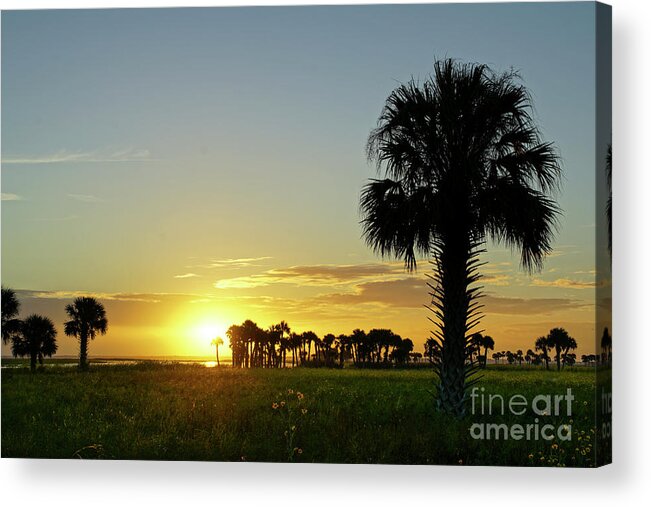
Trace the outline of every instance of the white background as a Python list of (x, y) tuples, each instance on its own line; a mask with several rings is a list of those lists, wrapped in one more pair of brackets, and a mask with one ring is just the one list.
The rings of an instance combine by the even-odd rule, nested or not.
[[(614, 202), (614, 329), (619, 339), (614, 368), (614, 464), (597, 470), (533, 469), (477, 467), (305, 465), (237, 463), (99, 462), (64, 460), (0, 460), (0, 500), (5, 505), (77, 505), (154, 504), (158, 506), (210, 504), (259, 505), (407, 504), (414, 502), (439, 505), (454, 501), (456, 506), (474, 503), (490, 506), (585, 505), (651, 505), (651, 390), (650, 275), (651, 162), (648, 150), (651, 145), (649, 130), (651, 77), (650, 67), (651, 21), (649, 0), (613, 0), (613, 50), (614, 112), (613, 143), (615, 147)], [(1, 9), (207, 5), (277, 4), (272, 0), (191, 1), (62, 1), (0, 0)], [(286, 0), (282, 4), (300, 4), (305, 2)], [(333, 0), (319, 3), (352, 3)]]

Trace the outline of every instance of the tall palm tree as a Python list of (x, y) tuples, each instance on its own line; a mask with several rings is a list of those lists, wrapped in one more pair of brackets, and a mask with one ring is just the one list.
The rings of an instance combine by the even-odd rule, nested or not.
[(216, 361), (218, 366), (220, 365), (219, 352), (219, 346), (224, 344), (224, 340), (220, 337), (216, 337), (211, 341), (211, 345), (215, 346), (216, 348)]
[(94, 340), (98, 333), (104, 335), (107, 331), (108, 323), (104, 306), (94, 298), (90, 297), (79, 297), (74, 300), (72, 304), (68, 304), (65, 309), (70, 320), (64, 323), (64, 331), (67, 336), (75, 336), (80, 342), (79, 369), (86, 369), (88, 365), (88, 340)]
[(13, 336), (20, 332), (21, 321), (17, 318), (20, 310), (20, 303), (14, 290), (3, 286), (1, 289), (1, 314), (2, 340), (5, 344), (12, 340)]
[(367, 146), (368, 159), (375, 162), (385, 178), (372, 180), (363, 189), (360, 202), (364, 238), (377, 253), (404, 259), (406, 270), (416, 270), (418, 256), (432, 256), (435, 267), (431, 286), (432, 310), (436, 318), (434, 336), (441, 342), (441, 360), (435, 367), (440, 381), (436, 391), (439, 410), (459, 416), (463, 415), (473, 366), (465, 363), (469, 333), (479, 322), (478, 287), (472, 285), (480, 278), (478, 257), (488, 238), (520, 251), (522, 267), (529, 272), (540, 268), (549, 252), (559, 209), (551, 196), (558, 185), (561, 170), (553, 144), (542, 141), (533, 117), (530, 95), (513, 71), (498, 75), (484, 65), (458, 63), (449, 59), (435, 62), (433, 76), (419, 84), (413, 80), (396, 88), (387, 99), (375, 129), (370, 134)]
[(30, 369), (32, 372), (36, 370), (37, 358), (43, 365), (43, 356), (50, 357), (56, 353), (58, 347), (56, 341), (57, 332), (52, 321), (46, 317), (34, 314), (27, 317), (20, 325), (20, 333), (13, 336), (12, 351), (14, 357), (19, 357), (30, 356)]

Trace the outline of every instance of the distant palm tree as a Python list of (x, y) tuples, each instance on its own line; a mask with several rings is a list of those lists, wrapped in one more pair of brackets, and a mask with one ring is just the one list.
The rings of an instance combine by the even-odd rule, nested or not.
[(557, 364), (557, 370), (560, 371), (563, 361), (564, 356), (566, 356), (570, 349), (576, 349), (577, 344), (574, 338), (572, 338), (564, 328), (553, 328), (547, 336), (547, 347), (555, 349), (555, 360)]
[(334, 358), (332, 352), (332, 347), (336, 340), (335, 334), (329, 333), (323, 337), (321, 341), (323, 349), (324, 361), (327, 364), (331, 365)]
[(108, 324), (104, 307), (101, 303), (94, 298), (90, 297), (78, 297), (70, 304), (66, 306), (66, 314), (72, 319), (64, 323), (64, 331), (67, 336), (75, 336), (80, 342), (79, 369), (86, 369), (88, 365), (88, 340), (93, 340), (98, 333), (103, 335), (107, 332)]
[(345, 334), (340, 334), (336, 340), (336, 344), (339, 356), (339, 363), (342, 368), (344, 364), (345, 355), (351, 353), (352, 341), (350, 336)]
[(473, 334), (470, 338), (469, 343), (467, 348), (469, 356), (471, 362), (475, 362), (475, 355), (477, 363), (481, 362), (480, 361), (481, 353), (481, 349), (483, 341), (483, 337), (482, 333), (478, 332)]
[(549, 350), (551, 346), (547, 336), (542, 336), (535, 340), (535, 350), (541, 351), (541, 357), (545, 364), (545, 368), (549, 370)]
[(20, 333), (14, 335), (12, 345), (12, 352), (15, 357), (30, 356), (30, 369), (32, 372), (36, 370), (37, 358), (42, 365), (43, 363), (43, 357), (50, 357), (56, 353), (58, 347), (56, 341), (57, 332), (52, 321), (49, 318), (38, 315), (30, 315), (20, 324)]
[(280, 346), (280, 353), (282, 357), (282, 366), (285, 367), (286, 365), (286, 355), (287, 351), (291, 348), (290, 339), (291, 331), (290, 327), (286, 321), (282, 320), (276, 325), (276, 329), (280, 334), (279, 344)]
[(535, 353), (530, 349), (528, 349), (524, 357), (525, 362), (529, 365), (532, 363), (533, 356), (535, 356)]
[(484, 350), (483, 367), (485, 368), (487, 364), (487, 358), (488, 350), (494, 350), (495, 343), (493, 338), (492, 337), (488, 335), (484, 335), (482, 339), (481, 345), (483, 346)]
[(20, 332), (20, 327), (21, 321), (17, 318), (20, 308), (20, 303), (14, 290), (3, 286), (1, 289), (1, 316), (2, 340), (5, 344), (12, 340), (13, 336)]
[(519, 348), (516, 352), (515, 357), (519, 364), (519, 366), (522, 366), (522, 362), (524, 358), (524, 354), (522, 350), (520, 349)]
[(427, 357), (430, 363), (435, 363), (440, 360), (440, 345), (438, 341), (431, 337), (426, 340), (424, 348), (424, 356)]
[(211, 345), (215, 346), (216, 348), (216, 361), (218, 366), (220, 365), (219, 352), (219, 346), (224, 344), (224, 340), (220, 337), (216, 337), (211, 341)]
[(244, 364), (246, 350), (246, 346), (241, 326), (232, 324), (226, 332), (226, 334), (229, 340), (229, 346), (232, 350), (232, 367), (237, 368), (242, 368)]
[(484, 65), (458, 63), (448, 59), (435, 62), (434, 75), (420, 85), (413, 80), (395, 89), (387, 99), (376, 128), (370, 134), (367, 147), (368, 158), (384, 169), (384, 179), (373, 180), (364, 187), (360, 202), (363, 230), (367, 243), (378, 253), (404, 259), (406, 270), (416, 270), (417, 255), (433, 256), (435, 267), (431, 288), (432, 310), (438, 321), (434, 334), (441, 343), (441, 361), (435, 366), (439, 379), (437, 402), (440, 410), (459, 416), (464, 414), (472, 366), (466, 365), (466, 349), (470, 331), (479, 323), (478, 287), (470, 287), (480, 278), (478, 257), (488, 238), (520, 250), (522, 267), (529, 271), (541, 268), (546, 255), (552, 251), (551, 242), (559, 209), (551, 196), (561, 177), (558, 157), (552, 143), (543, 142), (533, 118), (530, 95), (513, 71), (497, 75)]

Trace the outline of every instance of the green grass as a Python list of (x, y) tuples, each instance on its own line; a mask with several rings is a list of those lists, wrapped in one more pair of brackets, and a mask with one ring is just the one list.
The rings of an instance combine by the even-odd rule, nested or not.
[[(535, 416), (529, 409), (525, 415), (485, 418), (476, 417), (458, 421), (436, 412), (433, 400), (433, 372), (426, 370), (338, 370), (316, 369), (258, 370), (211, 369), (196, 365), (145, 363), (103, 366), (81, 373), (72, 368), (48, 367), (34, 375), (23, 369), (2, 370), (2, 457), (8, 457), (252, 461), (287, 461), (345, 463), (385, 463), (481, 465), (592, 466), (595, 461), (595, 370), (586, 367), (560, 372), (511, 368), (488, 368), (480, 382), (487, 392), (508, 396), (519, 393), (531, 398), (538, 394), (563, 394), (568, 386), (576, 397), (572, 418), (545, 416), (544, 423), (572, 425), (572, 441), (481, 441), (470, 438), (469, 427), (475, 421), (518, 423), (532, 422)], [(285, 406), (274, 409), (271, 404), (283, 401)], [(298, 400), (296, 392), (304, 393), (304, 399)]]

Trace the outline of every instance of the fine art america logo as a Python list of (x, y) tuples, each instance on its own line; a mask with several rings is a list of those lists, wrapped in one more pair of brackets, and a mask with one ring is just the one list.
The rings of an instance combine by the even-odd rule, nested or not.
[(544, 423), (543, 418), (548, 416), (561, 417), (567, 417), (569, 422), (572, 415), (572, 404), (575, 398), (570, 387), (565, 394), (540, 394), (530, 399), (521, 394), (516, 394), (506, 397), (500, 394), (487, 394), (484, 387), (479, 388), (475, 387), (470, 392), (472, 416), (496, 417), (523, 416), (530, 410), (534, 416), (533, 421), (525, 424), (517, 424), (474, 422), (468, 430), (473, 439), (480, 440), (545, 440), (550, 441), (556, 438), (562, 441), (571, 441), (572, 435), (572, 429), (571, 424), (563, 424), (556, 426)]

